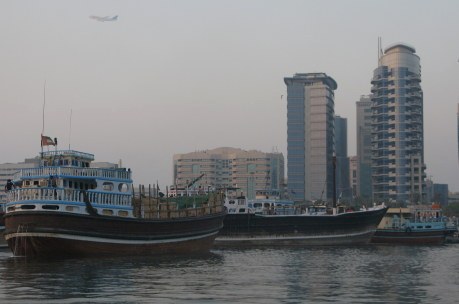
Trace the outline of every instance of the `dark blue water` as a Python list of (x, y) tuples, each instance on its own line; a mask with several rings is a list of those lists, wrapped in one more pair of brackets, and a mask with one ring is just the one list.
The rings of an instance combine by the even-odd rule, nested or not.
[(53, 260), (34, 260), (13, 257), (7, 249), (0, 250), (0, 303), (261, 303), (265, 304), (272, 303), (459, 303), (459, 243), (445, 246), (425, 247), (367, 246), (363, 247), (329, 247), (306, 249), (278, 249), (212, 250), (209, 255), (188, 257), (170, 257), (96, 258)]

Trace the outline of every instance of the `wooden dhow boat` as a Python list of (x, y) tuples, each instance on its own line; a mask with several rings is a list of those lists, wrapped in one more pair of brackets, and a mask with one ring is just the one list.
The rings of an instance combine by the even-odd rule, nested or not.
[(226, 212), (223, 206), (223, 195), (209, 194), (197, 204), (185, 206), (178, 198), (160, 198), (134, 197), (131, 171), (124, 168), (94, 168), (90, 166), (95, 157), (91, 154), (70, 150), (41, 151), (41, 166), (36, 168), (22, 169), (16, 174), (14, 180), (15, 187), (7, 193), (4, 235), (9, 247), (16, 256), (34, 256), (43, 257), (58, 256), (150, 255), (157, 254), (184, 254), (209, 251), (217, 234), (222, 227)]
[(248, 246), (325, 246), (348, 245), (360, 245), (369, 243), (377, 226), (388, 209), (384, 204), (358, 210), (350, 210), (340, 206), (332, 208), (323, 205), (295, 206), (293, 202), (277, 199), (266, 199), (246, 200), (245, 196), (227, 197), (225, 205), (228, 211), (224, 221), (224, 226), (215, 240), (215, 245), (219, 247)]

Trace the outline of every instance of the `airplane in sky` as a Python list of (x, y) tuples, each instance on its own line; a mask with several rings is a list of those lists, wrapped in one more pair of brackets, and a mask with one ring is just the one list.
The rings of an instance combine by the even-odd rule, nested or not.
[(118, 19), (118, 15), (112, 17), (108, 16), (103, 17), (97, 16), (92, 16), (88, 17), (91, 19), (95, 19), (94, 20), (102, 22), (111, 21), (117, 21)]

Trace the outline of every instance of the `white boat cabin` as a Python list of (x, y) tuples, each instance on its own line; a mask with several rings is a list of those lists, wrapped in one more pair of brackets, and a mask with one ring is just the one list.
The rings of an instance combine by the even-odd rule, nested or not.
[(21, 169), (14, 177), (15, 188), (7, 193), (6, 213), (18, 211), (38, 211), (42, 210), (88, 214), (88, 207), (99, 214), (112, 216), (133, 217), (132, 196), (132, 187), (131, 170), (123, 168), (91, 168), (90, 164), (94, 159), (94, 155), (72, 150), (55, 150), (41, 153), (42, 166), (35, 168)]

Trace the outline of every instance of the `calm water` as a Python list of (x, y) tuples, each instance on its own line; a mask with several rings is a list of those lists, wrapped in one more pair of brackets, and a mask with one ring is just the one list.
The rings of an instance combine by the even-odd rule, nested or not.
[(459, 244), (436, 247), (397, 247), (381, 246), (316, 248), (310, 249), (276, 249), (214, 250), (206, 256), (191, 257), (76, 259), (49, 261), (14, 258), (8, 250), (0, 248), (0, 303), (221, 303), (436, 303), (459, 303)]

